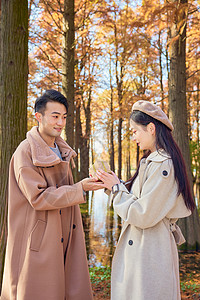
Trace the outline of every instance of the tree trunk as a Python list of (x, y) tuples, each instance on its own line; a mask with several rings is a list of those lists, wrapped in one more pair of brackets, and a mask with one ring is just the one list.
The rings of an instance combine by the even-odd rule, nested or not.
[(126, 152), (126, 156), (125, 154), (126, 160), (126, 177), (125, 179), (127, 180), (131, 178), (131, 156), (130, 139), (130, 135), (129, 122), (127, 122), (126, 127), (126, 147), (125, 145)]
[(120, 178), (121, 180), (122, 174), (122, 119), (120, 116), (118, 126), (118, 178)]
[(111, 94), (111, 101), (110, 110), (111, 116), (110, 133), (110, 167), (113, 172), (115, 172), (115, 159), (114, 142), (114, 132), (113, 111), (113, 98)]
[(114, 148), (114, 128), (113, 111), (113, 91), (112, 80), (111, 63), (111, 54), (110, 56), (110, 65), (109, 69), (110, 77), (110, 87), (111, 91), (110, 104), (110, 147), (109, 151), (110, 167), (113, 172), (115, 172), (115, 165)]
[(80, 150), (79, 152), (80, 146), (80, 142), (82, 129), (81, 124), (80, 113), (81, 101), (77, 96), (76, 105), (76, 116), (75, 121), (76, 119), (75, 126), (75, 150), (77, 154), (77, 157), (75, 158), (76, 170), (74, 176), (75, 174), (75, 180), (78, 181), (79, 181), (80, 173)]
[[(188, 132), (187, 115), (186, 88), (186, 16), (183, 9), (182, 11), (180, 6), (187, 5), (187, 0), (176, 1), (172, 1), (176, 4), (177, 2), (177, 18), (176, 22), (172, 25), (170, 30), (171, 34), (171, 38), (179, 36), (178, 38), (172, 42), (170, 56), (170, 63), (169, 86), (169, 108), (170, 118), (174, 126), (174, 136), (181, 150), (186, 163), (189, 179), (192, 187), (192, 178), (191, 167)], [(196, 250), (200, 245), (200, 226), (198, 214), (196, 208), (194, 212), (190, 217), (182, 219), (179, 222), (187, 241), (184, 245), (184, 249), (191, 250)], [(181, 28), (177, 28), (181, 21), (183, 21), (183, 24)]]
[(81, 179), (89, 176), (89, 157), (90, 145), (91, 127), (91, 103), (92, 97), (91, 99), (92, 91), (91, 86), (90, 88), (88, 98), (87, 105), (84, 105), (85, 116), (86, 124), (86, 128), (85, 135), (82, 135), (81, 140), (82, 138), (82, 142), (80, 152), (80, 156), (81, 174)]
[(199, 77), (197, 80), (197, 89), (196, 104), (196, 115), (197, 131), (197, 142), (199, 145), (199, 109), (200, 99), (199, 95), (200, 97), (199, 88), (200, 90)]
[(187, 115), (188, 129), (188, 133), (189, 139), (191, 142), (192, 136), (192, 125), (191, 120), (192, 122), (191, 118), (190, 107), (191, 107), (193, 103), (193, 99), (192, 99), (191, 95), (188, 95), (187, 100)]
[[(89, 212), (89, 195), (87, 192), (86, 197), (86, 203), (80, 205), (80, 208), (82, 212), (81, 214), (82, 216), (83, 225), (85, 237), (86, 250), (87, 254), (87, 258), (88, 260), (90, 259), (91, 249), (91, 241), (90, 237), (91, 227), (91, 214)], [(93, 199), (93, 193), (92, 195), (91, 202)]]
[(2, 280), (3, 265), (6, 239), (7, 199), (8, 168), (10, 159), (13, 153), (19, 144), (25, 137), (27, 129), (27, 90), (28, 68), (28, 0), (20, 1), (22, 0), (1, 0), (1, 7), (1, 75), (1, 90), (0, 105), (1, 136), (0, 140), (1, 158), (0, 197), (0, 212), (1, 216), (0, 229), (1, 242), (0, 253), (0, 280)]
[(161, 35), (161, 31), (159, 30), (158, 40), (159, 56), (159, 60), (160, 76), (160, 83), (161, 99), (161, 107), (163, 111), (165, 110), (164, 103), (164, 94), (163, 79), (163, 75), (162, 60), (162, 50)]
[(117, 76), (117, 81), (118, 97), (119, 113), (120, 113), (118, 123), (118, 178), (120, 178), (121, 180), (122, 174), (122, 121), (123, 123), (122, 114), (122, 80), (123, 76), (121, 74), (120, 82)]
[(137, 144), (136, 148), (137, 146), (136, 153), (136, 169), (139, 163), (140, 156), (140, 152), (139, 149), (140, 151), (138, 144)]
[(90, 138), (91, 152), (91, 164), (94, 164), (95, 161), (93, 160), (95, 159), (94, 154), (94, 145), (92, 135)]
[(89, 173), (89, 140), (86, 135), (85, 135), (81, 137), (82, 143), (81, 142), (80, 155), (80, 179), (82, 179), (86, 177), (88, 177)]
[(67, 143), (73, 148), (74, 146), (74, 112), (75, 108), (74, 101), (74, 45), (75, 41), (74, 32), (74, 0), (64, 0), (64, 12), (63, 17), (64, 21), (63, 36), (63, 52), (62, 75), (62, 85), (63, 93), (66, 97), (69, 105), (67, 117), (66, 128)]
[(106, 221), (105, 228), (106, 226), (106, 241), (108, 246), (108, 250), (109, 262), (109, 267), (113, 266), (112, 265), (112, 260), (114, 252), (114, 239), (113, 235), (114, 221), (114, 216), (113, 209), (107, 204)]
[[(121, 178), (122, 168), (122, 121), (123, 123), (122, 116), (122, 93), (123, 73), (123, 67), (124, 66), (120, 65), (120, 75), (118, 74), (119, 54), (118, 52), (119, 50), (117, 31), (117, 26), (118, 25), (114, 24), (114, 28), (115, 44), (115, 72), (117, 88), (118, 98), (119, 111), (118, 130), (118, 177)], [(115, 17), (116, 19), (116, 14)]]
[[(130, 152), (131, 151), (127, 152), (126, 167), (126, 180), (129, 180), (131, 178), (130, 167), (131, 169), (130, 158)], [(130, 146), (129, 148), (130, 151)], [(128, 144), (130, 145), (130, 143)]]

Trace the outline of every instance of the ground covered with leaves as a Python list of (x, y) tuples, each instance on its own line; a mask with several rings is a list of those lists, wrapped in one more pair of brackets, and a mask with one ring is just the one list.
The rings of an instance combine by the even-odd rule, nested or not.
[[(195, 300), (200, 300), (200, 252), (196, 252), (194, 253), (179, 253), (180, 261), (180, 270), (181, 292), (181, 299), (186, 300), (186, 299)], [(105, 266), (106, 267), (98, 267), (90, 268), (90, 275), (92, 283), (94, 294), (94, 300), (98, 300), (102, 299), (109, 300), (110, 298), (110, 277), (111, 272), (110, 268)]]
[(200, 300), (200, 252), (196, 252), (198, 253), (181, 253), (179, 254), (180, 258), (180, 277), (181, 283), (182, 299)]

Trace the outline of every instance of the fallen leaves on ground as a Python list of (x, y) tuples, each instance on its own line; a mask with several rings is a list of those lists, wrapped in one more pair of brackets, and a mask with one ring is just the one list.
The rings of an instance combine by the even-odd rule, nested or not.
[(195, 252), (193, 253), (181, 253), (179, 254), (180, 260), (180, 279), (181, 283), (182, 297), (181, 299), (186, 300), (186, 299), (195, 300), (200, 300), (200, 252)]
[[(200, 252), (194, 252), (192, 253), (179, 253), (180, 261), (180, 270), (181, 292), (181, 300), (200, 300)], [(110, 268), (106, 267), (102, 267), (100, 268), (94, 268), (90, 272), (92, 284), (94, 295), (94, 300), (110, 300)]]

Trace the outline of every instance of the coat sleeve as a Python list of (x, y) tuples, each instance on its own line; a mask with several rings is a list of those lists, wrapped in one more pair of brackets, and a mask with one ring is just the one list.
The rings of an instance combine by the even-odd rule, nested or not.
[(64, 185), (58, 188), (55, 186), (48, 187), (47, 183), (42, 175), (38, 172), (36, 167), (33, 168), (29, 167), (22, 167), (19, 171), (17, 179), (18, 185), (22, 193), (32, 206), (36, 210), (49, 210), (58, 209), (71, 206), (82, 203), (85, 203), (85, 198), (83, 194), (83, 190), (81, 182), (71, 185)]
[(147, 178), (142, 186), (141, 195), (138, 199), (132, 194), (126, 191), (121, 188), (117, 195), (115, 197), (113, 203), (114, 209), (119, 216), (125, 221), (133, 225), (142, 229), (152, 227), (162, 220), (175, 205), (178, 197), (177, 194), (177, 184), (174, 178), (174, 172), (173, 167), (171, 161), (168, 160), (161, 163), (151, 162), (148, 167)]

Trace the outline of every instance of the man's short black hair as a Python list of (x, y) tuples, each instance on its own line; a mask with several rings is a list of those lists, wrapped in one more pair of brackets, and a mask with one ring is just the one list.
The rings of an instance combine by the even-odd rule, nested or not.
[(41, 114), (45, 115), (44, 114), (46, 108), (46, 104), (49, 102), (57, 102), (63, 104), (66, 108), (67, 113), (68, 111), (68, 105), (66, 97), (59, 92), (53, 89), (49, 89), (51, 90), (46, 90), (43, 95), (37, 98), (35, 104), (35, 108), (34, 106), (35, 112), (43, 113)]

